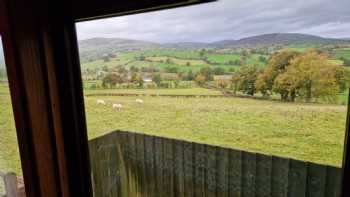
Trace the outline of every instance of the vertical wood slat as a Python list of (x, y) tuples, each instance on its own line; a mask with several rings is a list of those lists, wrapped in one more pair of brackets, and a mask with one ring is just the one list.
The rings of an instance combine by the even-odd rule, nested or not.
[(138, 196), (143, 197), (145, 194), (147, 190), (147, 184), (142, 184), (145, 183), (146, 183), (145, 166), (145, 153), (144, 146), (145, 148), (144, 139), (144, 135), (138, 134), (136, 136), (136, 161), (138, 177), (137, 183), (138, 187), (137, 185)]
[(271, 195), (271, 184), (272, 166), (272, 158), (273, 157), (260, 154), (256, 154), (256, 197), (270, 197)]
[(326, 184), (327, 170), (326, 166), (322, 166), (317, 164), (309, 163), (308, 168), (307, 188), (307, 197), (324, 197), (325, 195), (325, 188)]
[(118, 144), (117, 148), (118, 152), (118, 168), (120, 179), (119, 185), (118, 187), (120, 192), (119, 193), (119, 197), (124, 197), (129, 196), (130, 192), (129, 191), (129, 184), (128, 165), (129, 154), (128, 143), (127, 133), (119, 131), (118, 133), (117, 140)]
[(99, 150), (99, 146), (100, 140), (96, 140), (95, 143), (95, 148), (94, 152), (95, 156), (95, 167), (96, 171), (95, 176), (95, 185), (96, 183), (95, 190), (96, 196), (103, 196), (103, 186), (104, 184), (102, 180), (103, 174), (102, 176), (103, 170), (102, 172), (102, 167), (101, 163), (103, 159), (103, 155), (98, 152)]
[(217, 147), (211, 146), (206, 146), (207, 152), (207, 156), (206, 179), (206, 187), (207, 191), (205, 196), (210, 197), (215, 197), (216, 195), (216, 190), (217, 172), (216, 167)]
[[(337, 197), (340, 193), (341, 169), (289, 159), (228, 149), (212, 146), (162, 138), (122, 132), (111, 136), (104, 136), (90, 142), (90, 156), (94, 159), (91, 165), (95, 196), (177, 196), (206, 196), (265, 197), (271, 196), (282, 197)], [(128, 192), (122, 191), (123, 186)], [(122, 175), (124, 170), (126, 175)]]
[(151, 197), (156, 195), (156, 191), (155, 174), (155, 169), (156, 169), (154, 165), (154, 137), (150, 136), (145, 136), (145, 159), (146, 177), (147, 181), (149, 186), (147, 192), (147, 196), (149, 196)]
[(184, 146), (183, 141), (175, 140), (174, 143), (174, 159), (175, 157), (174, 164), (174, 172), (175, 196), (178, 197), (185, 197), (185, 189), (184, 170)]
[(255, 197), (256, 193), (255, 189), (256, 169), (256, 155), (253, 153), (249, 153), (247, 152), (242, 154), (242, 196), (245, 197)]
[(339, 197), (341, 193), (341, 177), (342, 179), (341, 170), (338, 168), (328, 166), (327, 169), (326, 194), (325, 196), (328, 197)]
[(205, 180), (206, 160), (206, 152), (205, 145), (199, 144), (195, 144), (194, 147), (195, 152), (194, 157), (195, 164), (194, 165), (194, 196), (197, 197), (201, 197), (205, 196), (206, 185), (205, 184)]
[(216, 183), (217, 191), (217, 196), (222, 197), (229, 197), (229, 150), (223, 148), (219, 148), (217, 154), (217, 185)]
[(229, 196), (242, 197), (242, 152), (240, 151), (234, 150), (230, 150), (229, 153)]
[(186, 197), (189, 196), (189, 197), (194, 196), (193, 185), (194, 187), (194, 160), (193, 153), (194, 155), (193, 143), (185, 142), (184, 143), (184, 172), (185, 190), (185, 195)]
[(288, 183), (289, 165), (289, 160), (287, 159), (276, 157), (272, 157), (272, 197), (288, 197)]
[(164, 189), (163, 178), (163, 143), (162, 138), (156, 137), (155, 140), (155, 153), (154, 151), (155, 157), (155, 158), (156, 178), (156, 196), (160, 197), (165, 196), (166, 196), (163, 189)]
[(132, 194), (133, 196), (137, 196), (137, 180), (138, 176), (136, 168), (136, 149), (135, 134), (133, 133), (128, 133), (128, 142), (129, 148), (128, 146), (129, 152), (129, 164), (128, 168), (129, 184), (129, 194)]
[(128, 140), (128, 133), (126, 132), (119, 132), (118, 139), (119, 144), (120, 146), (120, 150), (122, 155), (118, 156), (122, 159), (123, 162), (120, 167), (120, 173), (122, 173), (121, 185), (121, 189), (122, 193), (121, 197), (127, 196), (131, 193), (130, 188), (131, 188), (130, 183), (129, 167), (130, 165), (130, 152)]
[(118, 155), (117, 148), (118, 144), (117, 137), (117, 133), (113, 133), (108, 139), (107, 150), (107, 157), (108, 157), (106, 161), (105, 166), (108, 166), (109, 170), (108, 171), (108, 182), (109, 188), (108, 188), (110, 196), (116, 197), (120, 196), (120, 181), (119, 170), (118, 170), (120, 163), (118, 160), (117, 153)]
[(290, 160), (289, 176), (288, 185), (288, 197), (306, 197), (307, 174), (307, 163), (305, 162), (294, 160)]
[(174, 197), (174, 183), (173, 164), (174, 163), (173, 156), (173, 141), (169, 139), (163, 139), (163, 150), (164, 170), (164, 178), (163, 176), (164, 188), (165, 192), (168, 197)]

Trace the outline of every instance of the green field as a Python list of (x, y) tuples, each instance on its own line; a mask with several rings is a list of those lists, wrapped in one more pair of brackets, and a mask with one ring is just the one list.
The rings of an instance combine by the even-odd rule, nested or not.
[(339, 49), (335, 49), (333, 52), (333, 56), (337, 58), (344, 58), (349, 60), (350, 58), (350, 48), (341, 48)]
[[(90, 139), (94, 138), (118, 129), (123, 130), (141, 132), (149, 134), (174, 138), (264, 153), (337, 166), (341, 166), (345, 126), (346, 106), (342, 105), (291, 103), (238, 98), (182, 98), (158, 97), (116, 97), (90, 96), (85, 98), (86, 106), (87, 123)], [(6, 86), (0, 86), (0, 130), (1, 134), (0, 143), (0, 169), (4, 171), (14, 171), (20, 174), (20, 165), (14, 127), (12, 111), (10, 107), (10, 99)], [(200, 94), (217, 95), (221, 92), (200, 88), (193, 89), (170, 89), (148, 90), (112, 90), (115, 92), (149, 94)], [(124, 106), (120, 112), (112, 109), (112, 103), (120, 103)], [(111, 90), (89, 90), (84, 93), (103, 93)], [(107, 102), (106, 106), (96, 104), (97, 99), (103, 99)], [(141, 98), (145, 102), (142, 106), (135, 102), (135, 98)]]

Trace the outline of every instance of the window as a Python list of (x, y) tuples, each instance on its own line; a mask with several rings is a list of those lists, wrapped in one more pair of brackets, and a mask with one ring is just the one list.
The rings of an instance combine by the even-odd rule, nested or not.
[[(284, 194), (313, 196), (336, 196), (340, 193), (341, 173), (349, 84), (349, 32), (344, 30), (348, 25), (347, 2), (339, 2), (335, 5), (322, 0), (306, 3), (289, 4), (285, 1), (272, 1), (263, 4), (257, 1), (245, 2), (224, 0), (211, 4), (125, 16), (101, 20), (78, 23), (77, 26), (91, 159), (95, 196), (124, 196), (161, 194), (184, 195), (215, 193), (220, 196), (241, 195), (245, 196)], [(323, 18), (323, 13), (328, 13), (327, 18)]]

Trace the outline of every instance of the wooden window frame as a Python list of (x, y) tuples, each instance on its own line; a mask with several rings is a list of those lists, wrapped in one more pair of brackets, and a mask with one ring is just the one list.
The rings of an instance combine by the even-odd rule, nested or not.
[[(75, 22), (134, 13), (170, 8), (199, 3), (211, 2), (213, 0), (136, 0), (132, 1), (110, 0), (77, 0), (71, 1), (65, 0), (61, 1), (39, 0), (34, 1), (26, 0), (0, 0), (0, 33), (3, 41), (6, 64), (17, 133), (26, 192), (28, 197), (61, 196), (70, 197), (83, 196), (87, 197), (92, 196), (88, 150), (88, 142), (82, 88), (82, 83), (76, 33)], [(350, 106), (349, 102), (346, 129), (343, 164), (342, 197), (350, 193), (350, 165), (349, 118)]]

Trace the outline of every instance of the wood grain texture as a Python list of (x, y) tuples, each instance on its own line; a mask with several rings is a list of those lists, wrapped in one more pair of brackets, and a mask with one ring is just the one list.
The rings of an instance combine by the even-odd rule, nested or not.
[[(298, 197), (312, 197), (316, 196), (327, 197), (338, 197), (341, 190), (341, 169), (307, 162), (261, 154), (242, 151), (207, 145), (165, 138), (117, 131), (90, 141), (90, 152), (92, 159), (92, 174), (95, 197), (111, 196), (116, 197), (139, 196), (145, 197), (152, 196), (214, 196), (227, 197), (231, 196), (240, 197), (269, 197), (273, 196)], [(113, 180), (118, 180), (119, 185), (114, 184)], [(114, 158), (115, 154), (123, 155)], [(111, 185), (116, 188), (109, 189)], [(125, 151), (116, 151), (120, 149)]]

